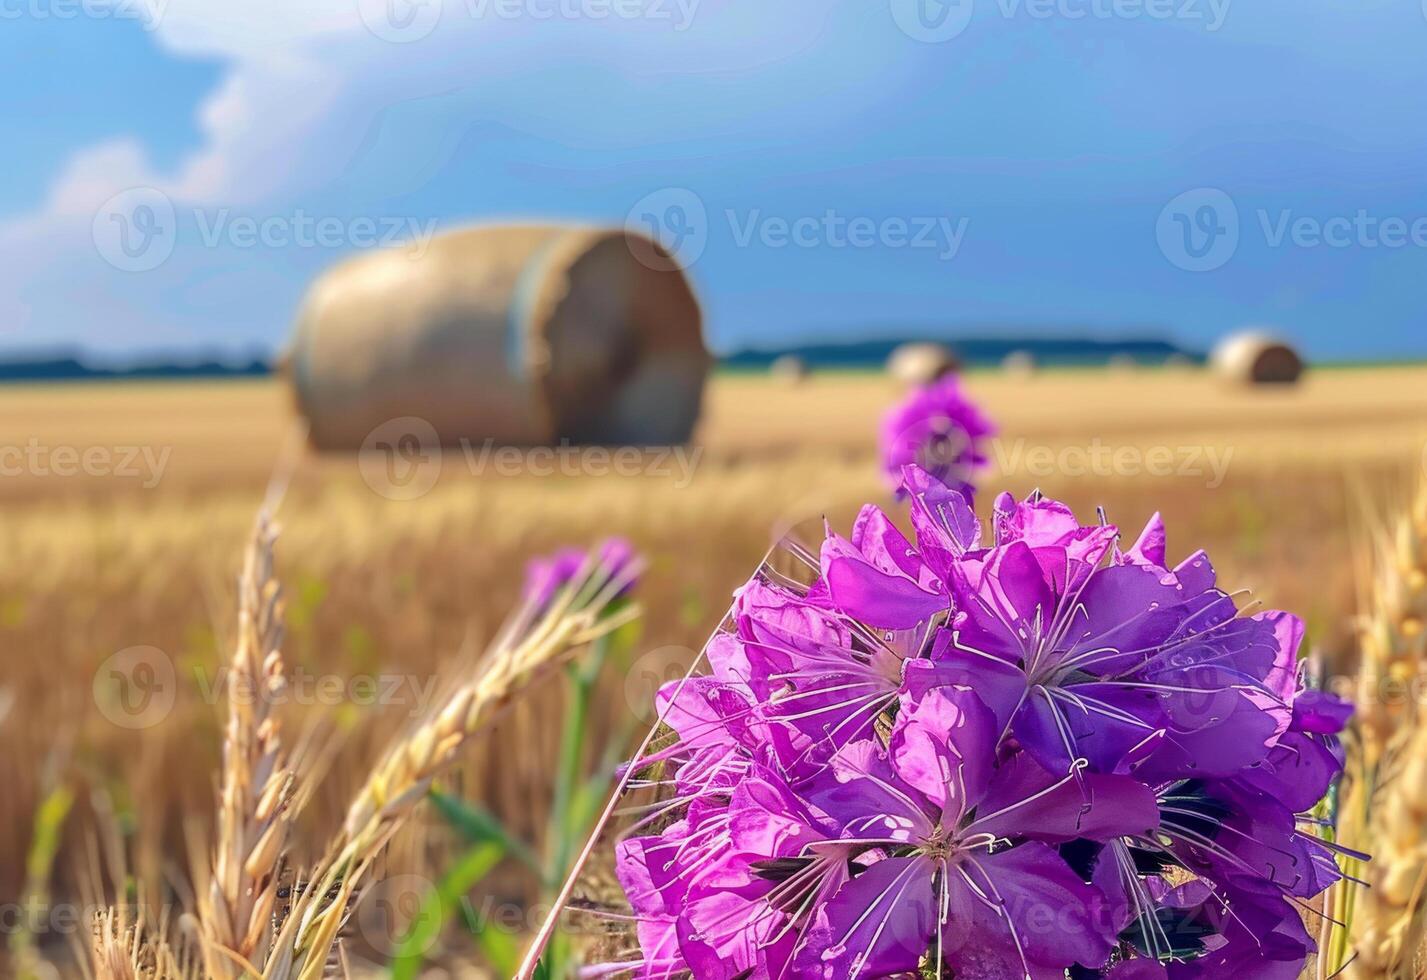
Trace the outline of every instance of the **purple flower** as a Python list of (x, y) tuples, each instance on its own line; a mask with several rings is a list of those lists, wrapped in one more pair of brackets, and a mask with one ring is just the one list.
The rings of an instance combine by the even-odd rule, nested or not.
[(587, 553), (577, 548), (562, 548), (550, 555), (532, 559), (527, 565), (523, 597), (534, 605), (543, 607), (549, 603), (556, 593), (574, 579), (586, 562)]
[[(1153, 835), (1130, 835), (1101, 846), (1077, 842), (1068, 849), (1067, 858), (1090, 880), (1100, 886), (1120, 916), (1115, 922), (1127, 952), (1150, 960), (1177, 959), (1193, 962), (1194, 969), (1170, 974), (1187, 977), (1220, 977), (1207, 964), (1224, 960), (1205, 955), (1229, 944), (1252, 946), (1254, 933), (1233, 928), (1273, 910), (1298, 915), (1292, 902), (1317, 895), (1340, 878), (1332, 848), (1298, 828), (1295, 814), (1280, 802), (1228, 781), (1184, 780), (1158, 788), (1159, 824)], [(1179, 881), (1191, 878), (1194, 889), (1168, 889), (1162, 876), (1172, 871)], [(1314, 948), (1304, 933), (1295, 953), (1299, 962)], [(1198, 894), (1193, 914), (1187, 914), (1182, 899), (1189, 893)], [(1249, 952), (1240, 951), (1245, 963), (1252, 961)], [(1266, 933), (1277, 927), (1267, 923)]]
[(905, 629), (927, 623), (949, 610), (950, 598), (947, 582), (958, 562), (981, 545), (981, 526), (964, 493), (941, 484), (918, 466), (903, 467), (902, 485), (909, 503), (910, 519), (919, 543), (915, 549), (886, 513), (874, 505), (864, 505), (854, 524), (850, 541), (829, 530), (820, 554), (824, 588), (833, 606), (875, 627)]
[(1341, 731), (1352, 709), (1331, 696), (1303, 688), (1296, 659), (1304, 627), (1285, 612), (1242, 613), (1201, 552), (1170, 568), (1163, 523), (1156, 516), (1128, 549), (1110, 524), (1081, 525), (1067, 506), (1039, 497), (996, 500), (986, 539), (964, 493), (909, 465), (901, 476), (915, 543), (879, 508), (864, 507), (847, 539), (828, 531), (817, 580), (806, 588), (760, 575), (737, 592), (728, 627), (706, 648), (709, 674), (666, 684), (657, 700), (669, 737), (636, 765), (640, 788), (669, 790), (621, 842), (616, 869), (634, 908), (643, 959), (614, 965), (641, 977), (810, 978), (898, 977), (948, 968), (959, 980), (1087, 978), (1191, 980), (1235, 974), (1290, 979), (1314, 948), (1296, 908), (1340, 879), (1336, 847), (1319, 839), (1305, 820), (1342, 769)]
[(561, 590), (581, 579), (597, 587), (618, 579), (620, 583), (617, 593), (622, 596), (633, 586), (638, 563), (637, 553), (629, 542), (623, 538), (613, 537), (603, 541), (594, 552), (572, 547), (561, 548), (549, 555), (532, 559), (527, 565), (522, 595), (525, 601), (538, 608), (548, 605)]
[(915, 390), (885, 415), (881, 428), (881, 445), (885, 472), (891, 488), (900, 495), (903, 491), (901, 478), (904, 465), (915, 464), (949, 486), (971, 497), (975, 490), (970, 481), (975, 471), (988, 463), (982, 449), (982, 440), (995, 433), (995, 427), (979, 408), (966, 397), (956, 376), (946, 375), (936, 381)]

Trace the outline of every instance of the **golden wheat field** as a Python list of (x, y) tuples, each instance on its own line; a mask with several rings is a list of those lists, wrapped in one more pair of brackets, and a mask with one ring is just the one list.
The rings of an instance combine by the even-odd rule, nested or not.
[[(675, 452), (572, 449), (553, 454), (474, 445), (397, 460), (307, 453), (281, 382), (17, 386), (0, 390), (0, 637), (5, 657), (0, 679), (0, 905), (20, 928), (6, 975), (81, 976), (72, 947), (87, 941), (94, 909), (117, 890), (180, 934), (215, 831), (225, 724), (224, 671), (239, 636), (237, 581), (254, 515), (280, 478), (275, 575), (284, 587), (289, 698), (277, 708), (286, 738), (320, 770), (292, 839), (296, 862), (313, 862), (371, 771), (384, 740), (429, 712), (450, 673), (488, 642), (519, 594), (524, 562), (545, 550), (625, 534), (649, 561), (637, 590), (645, 613), (606, 662), (583, 728), (583, 768), (606, 773), (647, 724), (654, 685), (690, 660), (776, 535), (826, 519), (844, 530), (863, 501), (889, 502), (877, 468), (876, 423), (899, 389), (878, 374), (821, 374), (798, 383), (727, 373), (712, 380), (696, 445)], [(1374, 548), (1396, 546), (1405, 557), (1393, 616), (1421, 601), (1424, 569), (1391, 530), (1423, 469), (1427, 430), (1427, 367), (1320, 369), (1290, 389), (1231, 389), (1196, 369), (1051, 371), (1025, 378), (971, 372), (966, 386), (999, 425), (980, 506), (1002, 489), (1021, 495), (1037, 488), (1134, 531), (1159, 510), (1169, 527), (1171, 557), (1207, 548), (1223, 578), (1307, 619), (1310, 646), (1334, 674), (1353, 675), (1374, 599)], [(564, 685), (542, 681), (511, 701), (440, 786), (486, 807), (516, 837), (542, 850), (567, 695)], [(460, 847), (450, 826), (423, 809), (394, 838), (371, 877), (435, 879)], [(467, 900), (509, 913), (508, 946), (530, 932), (549, 884), (512, 859), (495, 863)], [(450, 937), (429, 957), (447, 974), (497, 975), (509, 953)], [(1415, 910), (1422, 886), (1423, 805), (1397, 820), (1404, 905)], [(1404, 769), (1385, 786), (1421, 785), (1427, 761), (1383, 748), (1370, 764)], [(352, 973), (392, 952), (360, 927), (345, 953)], [(1416, 934), (1399, 923), (1396, 969), (1411, 969)], [(1357, 960), (1357, 976), (1390, 975), (1374, 958)], [(1382, 744), (1395, 738), (1401, 713), (1379, 723)], [(1421, 633), (1397, 625), (1381, 647)], [(1398, 673), (1418, 669), (1379, 649)]]

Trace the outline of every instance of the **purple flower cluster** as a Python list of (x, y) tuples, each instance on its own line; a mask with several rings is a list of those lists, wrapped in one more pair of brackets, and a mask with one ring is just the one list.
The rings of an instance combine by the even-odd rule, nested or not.
[(1340, 878), (1333, 848), (1313, 834), (1312, 811), (1342, 768), (1338, 740), (1351, 708), (1301, 685), (1296, 660), (1303, 624), (1283, 612), (1242, 613), (1201, 552), (1170, 568), (1159, 517), (1125, 550), (1113, 525), (1081, 525), (1065, 505), (1039, 497), (996, 500), (988, 541), (963, 494), (910, 465), (902, 479), (916, 545), (877, 507), (864, 507), (848, 540), (829, 532), (811, 587), (761, 574), (737, 592), (731, 624), (706, 649), (711, 673), (670, 683), (657, 696), (669, 736), (638, 765), (639, 784), (669, 791), (617, 848), (617, 871), (635, 914), (642, 958), (617, 967), (637, 977), (775, 978), (953, 977), (957, 980), (1211, 978), (1295, 979), (1314, 945), (1302, 915), (1309, 899)]
[(882, 421), (880, 440), (884, 470), (891, 490), (900, 491), (902, 468), (907, 465), (917, 465), (942, 482), (970, 497), (973, 491), (971, 477), (988, 462), (981, 448), (985, 438), (995, 433), (995, 427), (974, 402), (966, 397), (956, 376), (949, 373), (930, 384), (917, 388), (903, 401), (891, 409)]
[(522, 597), (527, 604), (537, 609), (547, 606), (565, 589), (579, 586), (602, 585), (616, 581), (618, 593), (622, 595), (631, 588), (639, 570), (639, 562), (633, 546), (624, 538), (612, 537), (602, 541), (594, 551), (572, 547), (563, 547), (548, 555), (531, 559), (526, 566)]

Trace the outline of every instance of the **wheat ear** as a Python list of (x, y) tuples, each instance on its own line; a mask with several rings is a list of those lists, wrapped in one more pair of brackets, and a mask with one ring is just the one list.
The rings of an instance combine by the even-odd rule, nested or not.
[(1357, 739), (1349, 764), (1342, 809), (1344, 842), (1356, 847), (1370, 843), (1375, 858), (1369, 866), (1350, 861), (1349, 872), (1363, 877), (1371, 887), (1354, 889), (1344, 895), (1349, 942), (1356, 957), (1345, 971), (1346, 976), (1381, 979), (1411, 976), (1422, 937), (1423, 893), (1427, 883), (1427, 728), (1422, 724), (1421, 687), (1427, 672), (1427, 481), (1420, 485), (1411, 505), (1379, 543), (1360, 643), (1362, 657), (1358, 681)]
[(206, 972), (216, 980), (232, 980), (256, 975), (270, 948), (280, 865), (286, 846), (288, 827), (287, 805), (294, 779), (284, 759), (279, 722), (273, 711), (286, 684), (281, 656), (283, 594), (273, 572), (273, 550), (278, 531), (265, 513), (260, 514), (245, 555), (239, 586), (238, 633), (227, 680), (228, 702), (216, 834), (209, 885), (200, 895), (200, 928)]

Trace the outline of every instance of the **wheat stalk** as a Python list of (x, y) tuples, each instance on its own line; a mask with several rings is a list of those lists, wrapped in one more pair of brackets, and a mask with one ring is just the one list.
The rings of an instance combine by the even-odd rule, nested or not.
[(1335, 952), (1338, 963), (1354, 957), (1344, 970), (1345, 976), (1377, 979), (1412, 977), (1423, 936), (1423, 895), (1427, 885), (1427, 732), (1418, 703), (1427, 672), (1427, 484), (1422, 483), (1407, 510), (1380, 540), (1372, 566), (1371, 587), (1361, 633), (1356, 732), (1343, 793), (1342, 838), (1351, 845), (1370, 843), (1375, 858), (1371, 864), (1349, 861), (1348, 872), (1368, 882), (1369, 889), (1339, 888), (1333, 905), (1348, 926), (1343, 938), (1347, 948)]
[(199, 920), (206, 970), (216, 980), (232, 980), (256, 974), (269, 951), (280, 867), (286, 848), (292, 773), (285, 764), (279, 723), (273, 709), (285, 685), (281, 647), (282, 592), (273, 572), (273, 548), (278, 532), (265, 512), (259, 516), (246, 552), (239, 584), (238, 632), (228, 679), (228, 709), (216, 835), (209, 886), (200, 892)]
[[(284, 761), (279, 725), (273, 710), (285, 685), (281, 652), (282, 593), (273, 571), (273, 548), (278, 532), (265, 511), (257, 519), (240, 574), (238, 631), (227, 680), (228, 710), (218, 804), (217, 829), (208, 885), (198, 893), (198, 928), (205, 978), (235, 980), (259, 975), (253, 961), (262, 962), (269, 953), (279, 872), (287, 842), (288, 814), (293, 777)], [(95, 980), (179, 980), (196, 974), (186, 959), (175, 954), (167, 939), (167, 921), (151, 934), (142, 914), (117, 905), (98, 912), (86, 955)]]

